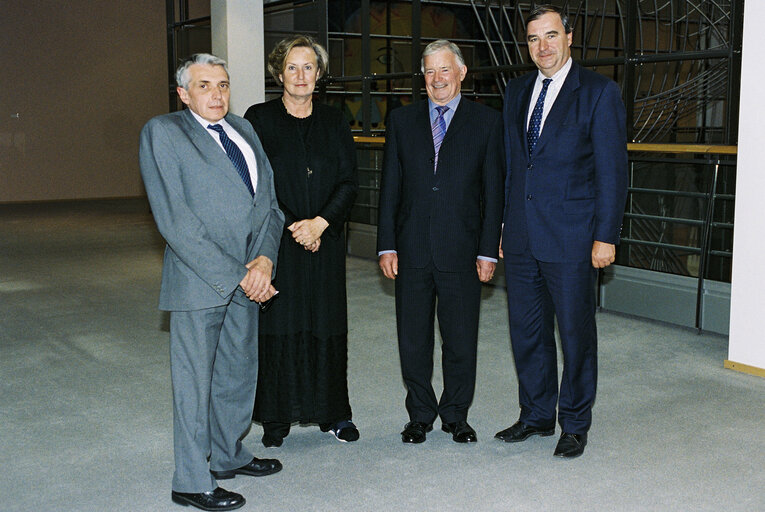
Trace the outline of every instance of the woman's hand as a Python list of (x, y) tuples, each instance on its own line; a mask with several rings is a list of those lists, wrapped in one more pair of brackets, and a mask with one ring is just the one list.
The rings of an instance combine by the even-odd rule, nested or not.
[(319, 237), (314, 243), (310, 245), (304, 246), (304, 250), (305, 249), (313, 253), (317, 252), (319, 249), (321, 243), (321, 239)]
[(312, 249), (323, 233), (329, 224), (324, 218), (318, 216), (312, 219), (305, 219), (292, 223), (287, 229), (291, 231), (293, 239), (308, 250), (315, 252), (318, 248), (318, 244), (313, 251)]

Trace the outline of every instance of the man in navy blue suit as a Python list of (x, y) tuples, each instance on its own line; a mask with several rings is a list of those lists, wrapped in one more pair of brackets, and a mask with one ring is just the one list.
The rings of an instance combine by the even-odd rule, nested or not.
[[(501, 112), (463, 98), (460, 92), (467, 70), (459, 47), (445, 40), (437, 40), (426, 46), (421, 63), (428, 99), (391, 111), (388, 119), (379, 208), (378, 235), (379, 265), (385, 276), (395, 281), (397, 329), (403, 379), (407, 390), (406, 405), (410, 420), (401, 434), (403, 443), (422, 443), (437, 416), (441, 418), (443, 430), (459, 443), (474, 443), (478, 437), (466, 420), (475, 389), (477, 341), (481, 283), (491, 280), (497, 262), (503, 206), (503, 161)], [(442, 340), (443, 393), (437, 401), (432, 384), (436, 298), (438, 319)]]
[[(571, 60), (572, 32), (566, 15), (556, 7), (547, 5), (535, 8), (526, 20), (528, 49), (538, 71), (512, 81), (507, 87), (504, 106), (505, 144), (508, 168), (501, 253), (505, 263), (511, 342), (519, 384), (520, 420), (494, 436), (506, 442), (520, 442), (533, 435), (547, 436), (554, 435), (556, 418), (563, 431), (553, 455), (568, 458), (581, 456), (587, 443), (597, 382), (597, 336), (595, 320), (595, 285), (597, 270), (614, 262), (626, 198), (628, 177), (625, 110), (617, 84), (602, 75), (581, 67)], [(563, 373), (559, 389), (554, 334), (556, 317), (563, 355)]]

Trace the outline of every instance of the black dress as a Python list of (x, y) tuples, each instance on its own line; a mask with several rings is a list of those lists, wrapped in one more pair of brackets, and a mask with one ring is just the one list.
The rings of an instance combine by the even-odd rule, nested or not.
[[(358, 182), (355, 148), (348, 124), (340, 110), (314, 102), (312, 114), (304, 120), (290, 116), (279, 98), (249, 108), (245, 115), (257, 133), (273, 168), (277, 199), (285, 217), (285, 228), (282, 235), (274, 284), (279, 293), (271, 308), (260, 316), (259, 337), (259, 372), (253, 419), (262, 422), (334, 423), (352, 417), (347, 388), (347, 314), (345, 272), (345, 240), (344, 227), (357, 192)], [(319, 251), (313, 254), (294, 241), (287, 227), (296, 221), (322, 216), (330, 224), (322, 235)]]

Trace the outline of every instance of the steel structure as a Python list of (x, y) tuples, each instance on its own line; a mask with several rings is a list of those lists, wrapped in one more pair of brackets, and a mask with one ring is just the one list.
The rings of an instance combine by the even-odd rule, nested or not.
[[(423, 46), (442, 36), (461, 45), (470, 71), (462, 89), (465, 95), (499, 108), (507, 81), (534, 69), (527, 54), (524, 18), (538, 2), (503, 0), (421, 0), (389, 1), (353, 0), (268, 0), (264, 1), (266, 52), (280, 39), (292, 33), (312, 33), (330, 52), (330, 73), (319, 82), (319, 99), (343, 108), (357, 136), (382, 136), (388, 110), (423, 97), (419, 60)], [(737, 136), (743, 0), (550, 0), (568, 13), (574, 33), (572, 55), (578, 62), (612, 78), (621, 86), (627, 111), (629, 138), (636, 143), (683, 143), (736, 145)], [(623, 240), (618, 257), (619, 264), (700, 278), (729, 282), (736, 157), (726, 152), (695, 154), (641, 152), (641, 146), (631, 146), (631, 183)], [(204, 29), (209, 30), (209, 17), (194, 17), (188, 0), (168, 0), (168, 58), (173, 70), (180, 50), (197, 51), (193, 44), (204, 45)], [(362, 189), (352, 217), (355, 222), (375, 224), (380, 161), (380, 145), (364, 143), (358, 147)], [(267, 78), (267, 93), (279, 94), (281, 89)], [(171, 110), (178, 106), (171, 86)]]

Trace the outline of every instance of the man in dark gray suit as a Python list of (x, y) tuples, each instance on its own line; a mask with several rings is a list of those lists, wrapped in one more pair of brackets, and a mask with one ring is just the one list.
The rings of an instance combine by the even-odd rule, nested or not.
[(271, 300), (276, 292), (271, 284), (284, 220), (274, 194), (272, 169), (251, 124), (228, 112), (229, 79), (225, 61), (208, 54), (195, 54), (176, 70), (177, 92), (189, 109), (152, 118), (142, 130), (140, 142), (141, 171), (157, 227), (166, 242), (159, 308), (170, 312), (170, 358), (173, 393), (175, 470), (171, 496), (174, 502), (207, 510), (232, 510), (245, 505), (243, 496), (218, 487), (216, 479), (232, 478), (237, 474), (261, 476), (278, 472), (282, 466), (277, 459), (256, 459), (240, 442), (250, 426), (257, 376), (257, 337), (258, 305)]

